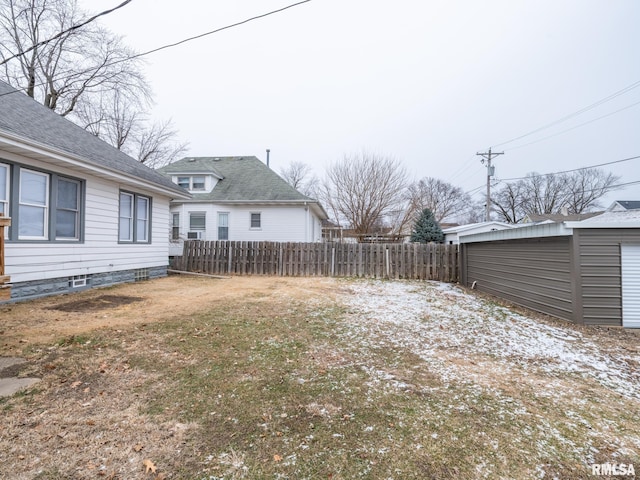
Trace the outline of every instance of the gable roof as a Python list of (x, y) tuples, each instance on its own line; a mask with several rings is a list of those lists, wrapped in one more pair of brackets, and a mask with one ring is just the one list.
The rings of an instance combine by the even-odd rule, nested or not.
[(142, 181), (152, 185), (170, 196), (182, 198), (190, 198), (188, 193), (154, 170), (146, 166), (61, 116), (0, 80), (0, 147), (9, 151), (54, 163), (52, 159), (57, 158), (60, 166), (70, 166), (74, 161), (77, 168), (88, 166), (105, 177), (124, 176), (137, 182)]
[(640, 201), (625, 201), (617, 200), (619, 201), (614, 201), (614, 203), (606, 210), (608, 211), (612, 211), (616, 209), (618, 207), (622, 207), (622, 209), (627, 210), (631, 210), (640, 209)]
[(219, 180), (212, 192), (204, 193), (192, 193), (193, 200), (219, 203), (240, 202), (317, 202), (314, 198), (305, 196), (290, 185), (255, 156), (229, 156), (225, 157), (187, 157), (157, 170), (169, 177), (178, 174), (199, 174), (206, 173), (215, 175)]

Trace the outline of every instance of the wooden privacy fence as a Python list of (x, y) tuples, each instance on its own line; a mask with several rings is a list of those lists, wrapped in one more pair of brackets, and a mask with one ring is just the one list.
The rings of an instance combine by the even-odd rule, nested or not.
[(379, 244), (246, 242), (189, 240), (184, 243), (183, 255), (175, 259), (174, 268), (185, 271), (221, 275), (324, 276), (435, 280), (447, 282), (457, 282), (459, 277), (458, 245), (428, 244)]

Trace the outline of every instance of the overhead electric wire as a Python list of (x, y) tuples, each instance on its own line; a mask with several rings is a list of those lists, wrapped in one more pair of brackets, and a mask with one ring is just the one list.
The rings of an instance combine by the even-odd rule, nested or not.
[(502, 179), (499, 179), (500, 182), (503, 182), (538, 177), (550, 175), (556, 175), (594, 168), (609, 165), (620, 163), (637, 159), (640, 159), (640, 155), (636, 156), (627, 158), (604, 163), (583, 167), (567, 170), (542, 174), (535, 174), (523, 177), (518, 177)]
[(617, 110), (580, 124), (575, 126), (545, 137), (539, 139), (525, 144), (509, 148), (508, 151), (510, 151), (528, 146), (560, 135), (578, 128), (604, 118), (608, 117), (625, 110), (633, 107), (637, 105), (640, 105), (640, 101), (639, 101), (632, 104)]
[(0, 65), (4, 65), (9, 61), (24, 55), (29, 52), (39, 47), (47, 44), (56, 39), (61, 37), (90, 23), (101, 17), (111, 13), (123, 7), (133, 0), (126, 0), (119, 5), (111, 9), (102, 12), (93, 16), (81, 23), (64, 30), (61, 32), (46, 40), (41, 41), (32, 46), (27, 49), (17, 53), (12, 56), (1, 61)]
[(269, 16), (303, 4), (311, 2), (313, 0), (302, 0), (302, 1), (288, 5), (284, 7), (262, 14), (252, 17), (236, 23), (232, 24), (207, 32), (191, 37), (184, 39), (180, 41), (162, 46), (139, 54), (134, 55), (128, 59), (130, 59), (148, 55), (165, 49), (174, 47), (185, 43), (191, 41), (213, 34), (248, 23), (249, 22)]
[(599, 100), (588, 106), (576, 111), (557, 120), (524, 134), (494, 145), (491, 147), (497, 147), (508, 144), (534, 134), (551, 127), (564, 122), (574, 117), (586, 112), (634, 89), (640, 86), (640, 80), (639, 80), (608, 96)]
[[(104, 64), (103, 67), (110, 66), (154, 53), (159, 51), (177, 46), (185, 43), (191, 41), (229, 29), (269, 16), (312, 1), (313, 0), (303, 0), (284, 7), (251, 17), (242, 21), (231, 24), (191, 37), (184, 39), (180, 41), (158, 47), (148, 51), (133, 55)], [(54, 81), (69, 77), (76, 76), (93, 71), (93, 69), (88, 69), (82, 72), (74, 72), (73, 74), (64, 76), (54, 79)], [(0, 97), (15, 93), (15, 91), (0, 94)], [(116, 8), (118, 8), (133, 0), (128, 0)], [(38, 86), (45, 84), (41, 83)], [(21, 53), (23, 54), (27, 52), (27, 51)]]

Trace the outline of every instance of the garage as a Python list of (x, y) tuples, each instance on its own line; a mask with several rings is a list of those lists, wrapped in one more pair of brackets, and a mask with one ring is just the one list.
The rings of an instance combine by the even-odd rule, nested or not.
[(632, 328), (640, 328), (640, 209), (617, 212), (607, 212), (585, 220), (535, 224), (501, 231), (489, 232), (461, 237), (461, 282), (465, 285), (536, 311), (568, 320), (580, 324)]

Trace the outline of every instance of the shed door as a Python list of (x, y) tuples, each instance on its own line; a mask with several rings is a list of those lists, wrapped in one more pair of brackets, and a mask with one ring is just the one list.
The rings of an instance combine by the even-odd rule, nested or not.
[(628, 245), (622, 244), (621, 247), (622, 291), (623, 326), (629, 328), (640, 328), (640, 245)]

